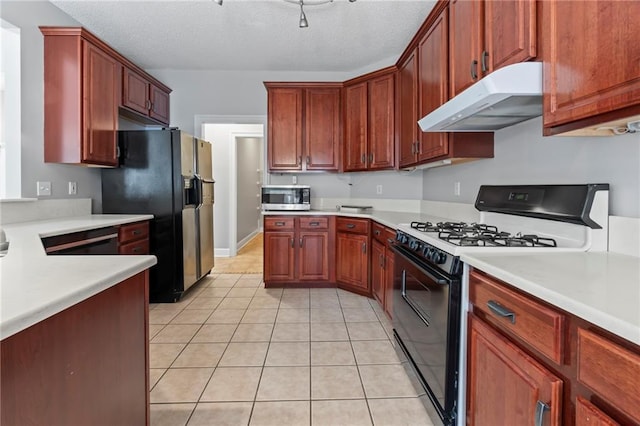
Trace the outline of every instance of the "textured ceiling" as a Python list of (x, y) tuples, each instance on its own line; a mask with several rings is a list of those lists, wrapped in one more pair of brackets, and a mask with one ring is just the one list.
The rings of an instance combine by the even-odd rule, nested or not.
[(211, 0), (153, 1), (51, 0), (51, 2), (138, 65), (146, 69), (268, 70), (279, 71), (354, 71), (391, 58), (391, 63), (397, 59), (435, 4), (435, 0), (361, 0), (351, 3), (346, 0), (336, 0), (332, 3), (305, 7), (309, 28), (298, 28), (300, 9), (298, 5), (279, 0), (224, 0), (223, 7)]

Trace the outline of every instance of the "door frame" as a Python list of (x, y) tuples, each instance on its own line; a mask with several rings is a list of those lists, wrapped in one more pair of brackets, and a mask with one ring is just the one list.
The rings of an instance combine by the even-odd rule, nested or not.
[(246, 125), (263, 125), (263, 132), (237, 132), (231, 131), (227, 142), (229, 145), (229, 168), (230, 178), (229, 199), (233, 201), (228, 205), (229, 221), (229, 235), (228, 248), (215, 249), (215, 256), (226, 256), (231, 257), (236, 256), (238, 250), (237, 231), (237, 138), (242, 137), (259, 137), (263, 139), (263, 148), (261, 153), (262, 171), (262, 183), (267, 182), (266, 160), (265, 149), (267, 138), (266, 132), (267, 126), (267, 116), (240, 116), (218, 115), (196, 115), (194, 121), (194, 126), (195, 136), (202, 138), (203, 132), (203, 126), (207, 124)]

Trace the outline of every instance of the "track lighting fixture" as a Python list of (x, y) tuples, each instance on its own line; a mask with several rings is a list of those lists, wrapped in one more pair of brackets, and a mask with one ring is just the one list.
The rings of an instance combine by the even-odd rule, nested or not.
[[(309, 27), (309, 25), (304, 9), (305, 6), (313, 6), (325, 4), (333, 2), (335, 0), (282, 0), (291, 3), (296, 4), (300, 6), (300, 11), (299, 28), (305, 28)], [(223, 4), (223, 0), (214, 0), (217, 4), (221, 5)], [(357, 0), (347, 0), (351, 3), (355, 2)]]

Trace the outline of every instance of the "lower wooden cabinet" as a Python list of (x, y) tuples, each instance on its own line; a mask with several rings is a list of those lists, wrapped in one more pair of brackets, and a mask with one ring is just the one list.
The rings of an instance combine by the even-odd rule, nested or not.
[(393, 282), (394, 254), (388, 245), (389, 241), (393, 241), (395, 235), (394, 231), (381, 225), (376, 222), (372, 222), (372, 229), (371, 252), (370, 262), (371, 266), (371, 287), (372, 295), (380, 304), (390, 318), (392, 315), (392, 298)]
[(336, 221), (337, 234), (336, 235), (336, 278), (338, 285), (352, 291), (366, 295), (370, 295), (371, 291), (369, 280), (369, 220), (343, 217), (339, 217)]
[(120, 225), (118, 229), (118, 254), (125, 255), (144, 255), (149, 254), (149, 221), (143, 221), (129, 224)]
[(467, 424), (493, 426), (502, 424), (507, 425), (561, 425), (563, 381), (521, 350), (514, 344), (474, 316), (469, 315), (468, 381)]
[(299, 282), (331, 282), (333, 277), (332, 261), (333, 247), (333, 218), (328, 216), (319, 217), (311, 216), (266, 216), (264, 220), (264, 278), (266, 287), (273, 284), (289, 284)]

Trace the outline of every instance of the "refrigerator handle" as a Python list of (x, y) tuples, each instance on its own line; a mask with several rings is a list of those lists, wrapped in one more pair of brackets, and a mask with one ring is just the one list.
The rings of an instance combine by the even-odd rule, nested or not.
[(197, 174), (195, 174), (194, 177), (195, 201), (195, 205), (196, 209), (200, 208), (203, 204), (203, 181), (201, 177)]

